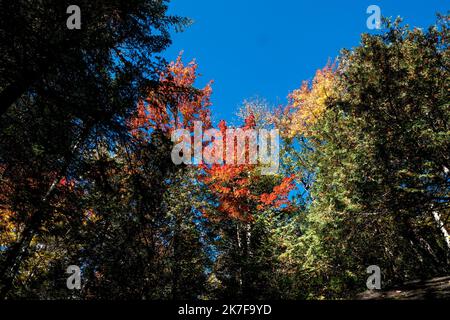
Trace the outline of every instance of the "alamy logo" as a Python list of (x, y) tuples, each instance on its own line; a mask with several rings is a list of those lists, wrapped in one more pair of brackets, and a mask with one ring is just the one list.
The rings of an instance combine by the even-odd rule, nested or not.
[(278, 171), (279, 163), (279, 131), (276, 129), (269, 130), (265, 129), (253, 129), (227, 128), (224, 134), (220, 130), (214, 129), (208, 129), (203, 134), (203, 125), (201, 121), (195, 121), (194, 126), (193, 140), (192, 137), (192, 132), (186, 129), (179, 129), (174, 131), (171, 138), (172, 142), (176, 143), (171, 154), (172, 160), (176, 165), (185, 164), (194, 164), (196, 165), (207, 164), (211, 165), (216, 164), (239, 165), (246, 164), (261, 165), (261, 174), (266, 175), (274, 174)]
[(75, 289), (80, 290), (81, 288), (81, 271), (79, 267), (75, 265), (72, 265), (67, 268), (66, 273), (71, 274), (67, 279), (66, 284), (68, 289), (73, 290)]
[(370, 276), (369, 276), (367, 280), (366, 285), (369, 290), (373, 290), (375, 289), (380, 290), (381, 288), (381, 270), (379, 266), (375, 265), (372, 265), (367, 268), (366, 272), (372, 275)]
[(371, 30), (377, 29), (381, 29), (381, 10), (379, 6), (375, 5), (370, 5), (367, 9), (366, 14), (372, 14), (368, 17), (367, 22), (367, 28)]
[(79, 6), (75, 5), (71, 5), (67, 8), (66, 12), (67, 14), (71, 14), (68, 18), (66, 22), (66, 25), (69, 30), (77, 29), (81, 29), (81, 10)]

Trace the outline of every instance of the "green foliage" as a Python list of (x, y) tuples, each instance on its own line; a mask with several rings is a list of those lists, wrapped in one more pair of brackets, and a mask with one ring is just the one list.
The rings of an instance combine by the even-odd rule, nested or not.
[[(68, 299), (345, 299), (365, 289), (368, 265), (381, 266), (383, 286), (448, 273), (450, 246), (443, 233), (449, 229), (450, 173), (450, 68), (448, 16), (439, 17), (437, 24), (424, 31), (388, 21), (386, 33), (362, 36), (361, 45), (351, 50), (343, 50), (337, 64), (319, 70), (311, 84), (306, 83), (290, 96), (290, 105), (283, 112), (266, 107), (264, 100), (247, 101), (239, 114), (250, 128), (279, 128), (283, 138), (280, 172), (273, 176), (263, 176), (251, 166), (213, 167), (174, 166), (171, 156), (170, 132), (182, 122), (201, 119), (209, 123), (210, 85), (201, 90), (193, 87), (197, 75), (195, 62), (185, 66), (180, 58), (168, 67), (157, 55), (170, 44), (169, 30), (185, 27), (189, 19), (168, 16), (166, 1), (133, 0), (123, 1), (79, 1), (83, 16), (82, 30), (69, 32), (65, 27), (66, 3), (58, 1), (4, 1), (0, 5), (0, 288), (1, 298)], [(78, 265), (82, 271), (82, 290), (73, 292), (66, 288), (67, 266)], [(292, 178), (299, 189), (292, 193)]]
[(450, 188), (448, 171), (450, 148), (449, 130), (450, 110), (449, 105), (450, 97), (448, 41), (448, 18), (444, 18), (426, 32), (401, 26), (397, 20), (384, 35), (363, 35), (361, 45), (351, 51), (343, 51), (336, 71), (338, 79), (337, 95), (327, 101), (327, 112), (315, 126), (316, 134), (304, 144), (308, 160), (305, 167), (314, 173), (315, 178), (311, 192), (312, 200), (308, 215), (308, 229), (302, 242), (307, 242), (305, 264), (328, 283), (319, 293), (329, 297), (339, 297), (357, 290), (364, 290), (365, 268), (371, 265), (379, 265), (383, 271), (383, 285), (390, 285), (409, 279), (421, 278), (448, 272), (449, 248), (432, 214), (439, 211), (443, 221), (448, 221)]

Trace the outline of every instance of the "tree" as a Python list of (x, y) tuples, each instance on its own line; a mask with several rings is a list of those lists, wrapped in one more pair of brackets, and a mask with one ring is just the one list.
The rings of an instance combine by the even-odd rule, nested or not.
[[(448, 133), (449, 108), (448, 41), (448, 17), (441, 17), (436, 25), (425, 31), (400, 26), (400, 21), (389, 23), (387, 32), (380, 35), (363, 35), (361, 45), (351, 51), (343, 51), (334, 75), (331, 88), (323, 99), (314, 99), (317, 88), (330, 88), (328, 78), (319, 73), (312, 86), (302, 88), (298, 109), (288, 113), (288, 120), (296, 132), (294, 137), (302, 143), (303, 162), (298, 165), (313, 173), (314, 179), (310, 192), (312, 200), (309, 211), (306, 231), (299, 243), (305, 260), (300, 272), (310, 269), (321, 282), (316, 295), (341, 296), (364, 288), (365, 270), (369, 265), (379, 265), (382, 269), (384, 285), (394, 284), (405, 280), (426, 277), (446, 272), (449, 252), (442, 230), (448, 215), (449, 186), (448, 165), (449, 144)], [(436, 222), (436, 212), (440, 217)]]
[[(228, 298), (237, 297), (246, 299), (250, 297), (276, 297), (276, 282), (272, 275), (276, 269), (276, 257), (274, 251), (275, 245), (273, 240), (271, 228), (279, 217), (288, 214), (292, 210), (289, 195), (294, 188), (293, 177), (284, 178), (280, 175), (268, 176), (261, 175), (260, 170), (261, 164), (227, 164), (204, 165), (200, 181), (206, 185), (212, 196), (210, 203), (202, 209), (204, 216), (214, 224), (218, 230), (220, 237), (216, 242), (217, 256), (213, 271), (210, 276), (217, 280), (215, 296)], [(244, 120), (245, 124), (243, 130), (254, 129), (257, 125), (254, 114), (250, 113)], [(219, 125), (224, 143), (223, 152), (226, 152), (227, 128), (225, 121), (221, 121)], [(245, 144), (245, 158), (249, 159), (249, 145)]]
[[(109, 68), (112, 73), (122, 73), (126, 72), (138, 82), (147, 82), (147, 76), (153, 74), (158, 65), (154, 58), (154, 54), (159, 52), (170, 44), (168, 29), (174, 26), (181, 28), (189, 23), (188, 19), (165, 15), (167, 8), (166, 1), (148, 1), (144, 0), (122, 1), (98, 1), (94, 4), (90, 1), (80, 1), (76, 4), (81, 8), (82, 30), (69, 30), (65, 24), (69, 16), (66, 12), (71, 2), (48, 0), (42, 1), (24, 0), (16, 1), (8, 0), (1, 3), (1, 14), (0, 37), (2, 45), (1, 73), (0, 115), (4, 114), (19, 98), (37, 86), (41, 86), (52, 77), (58, 76), (59, 86), (65, 78), (69, 83), (74, 80), (69, 76), (77, 69), (80, 73), (95, 72)], [(114, 60), (120, 60), (127, 68), (120, 67)]]
[(1, 208), (3, 212), (13, 212), (16, 236), (14, 241), (2, 250), (0, 260), (1, 293), (3, 297), (9, 292), (23, 264), (36, 248), (35, 239), (43, 233), (43, 227), (55, 224), (67, 199), (76, 202), (75, 197), (62, 196), (59, 182), (64, 178), (68, 181), (83, 176), (87, 157), (96, 147), (99, 140), (107, 141), (107, 148), (114, 149), (114, 140), (127, 134), (126, 120), (132, 113), (138, 97), (151, 86), (157, 85), (159, 73), (164, 64), (155, 55), (162, 51), (170, 42), (168, 28), (185, 24), (185, 19), (166, 15), (167, 5), (163, 2), (147, 1), (81, 2), (83, 25), (82, 30), (68, 30), (65, 23), (67, 6), (62, 1), (3, 1), (1, 5), (1, 50), (0, 137), (1, 193), (9, 196), (2, 198)]

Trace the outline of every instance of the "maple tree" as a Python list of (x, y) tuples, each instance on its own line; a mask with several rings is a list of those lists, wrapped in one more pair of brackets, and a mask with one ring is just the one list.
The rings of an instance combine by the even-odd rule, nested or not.
[(161, 130), (169, 136), (175, 129), (185, 129), (192, 130), (194, 126), (194, 121), (201, 121), (205, 129), (211, 127), (210, 110), (211, 103), (210, 99), (212, 92), (212, 80), (203, 89), (197, 89), (194, 87), (196, 79), (199, 75), (197, 72), (198, 64), (193, 60), (185, 66), (182, 61), (182, 51), (176, 60), (170, 63), (165, 70), (161, 72), (158, 86), (147, 92), (147, 96), (138, 102), (137, 110), (137, 114), (130, 122), (130, 129), (133, 135), (137, 136), (142, 135), (147, 137), (152, 130)]
[[(204, 165), (202, 167), (203, 171), (201, 181), (209, 186), (210, 191), (218, 198), (218, 211), (226, 218), (236, 219), (244, 221), (251, 221), (254, 219), (253, 214), (256, 210), (262, 210), (270, 205), (276, 208), (281, 208), (285, 205), (289, 205), (288, 195), (294, 188), (293, 177), (284, 178), (280, 184), (273, 187), (272, 192), (263, 192), (253, 187), (261, 181), (257, 164), (237, 164), (238, 151), (234, 153), (234, 163), (230, 164), (214, 164), (210, 166)], [(225, 153), (227, 149), (226, 145), (227, 139), (227, 127), (226, 122), (222, 120), (219, 124), (224, 146), (222, 151)], [(245, 120), (243, 130), (255, 129), (256, 125), (254, 115), (250, 114)], [(245, 153), (245, 159), (249, 159), (249, 144), (245, 144), (245, 150), (240, 151)]]
[[(294, 177), (284, 177), (279, 175), (267, 176), (262, 175), (260, 170), (261, 164), (237, 163), (238, 153), (242, 151), (245, 160), (249, 160), (250, 145), (248, 142), (242, 150), (235, 150), (233, 162), (201, 166), (199, 181), (206, 186), (208, 192), (212, 195), (207, 204), (200, 209), (204, 217), (213, 227), (220, 230), (220, 238), (215, 246), (219, 252), (213, 271), (210, 276), (210, 281), (218, 281), (224, 287), (218, 297), (226, 297), (267, 296), (259, 290), (260, 286), (268, 286), (269, 274), (262, 276), (265, 270), (270, 270), (274, 257), (274, 253), (269, 251), (279, 246), (274, 241), (270, 230), (273, 230), (273, 221), (287, 213), (288, 217), (294, 208), (289, 196), (296, 186)], [(245, 116), (242, 131), (255, 129), (257, 125), (256, 116), (247, 108), (241, 112)], [(227, 132), (228, 126), (222, 119), (219, 124), (219, 128), (222, 134), (223, 146), (221, 151), (225, 153), (227, 149)], [(223, 159), (227, 158), (224, 153)]]

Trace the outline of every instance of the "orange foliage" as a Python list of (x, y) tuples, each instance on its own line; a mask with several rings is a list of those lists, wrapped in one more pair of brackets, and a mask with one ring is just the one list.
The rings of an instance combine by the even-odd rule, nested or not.
[(292, 177), (287, 177), (282, 180), (281, 184), (274, 187), (273, 192), (269, 194), (265, 193), (261, 195), (259, 201), (262, 203), (258, 207), (260, 210), (268, 207), (272, 207), (279, 208), (283, 206), (289, 206), (290, 202), (289, 198), (289, 193), (295, 188), (294, 181), (295, 176), (290, 176)]
[[(293, 178), (285, 178), (280, 185), (274, 187), (273, 192), (269, 194), (259, 194), (254, 187), (260, 179), (259, 175), (253, 174), (258, 165), (244, 164), (239, 165), (233, 164), (215, 164), (209, 167), (205, 165), (202, 166), (203, 172), (201, 179), (209, 188), (213, 194), (217, 197), (219, 203), (218, 210), (223, 216), (219, 218), (227, 218), (236, 219), (248, 222), (254, 219), (252, 212), (265, 209), (270, 205), (278, 209), (290, 203), (288, 198), (290, 191), (294, 189), (294, 185)], [(249, 115), (245, 121), (244, 130), (255, 128), (256, 124), (253, 115)], [(224, 144), (226, 144), (226, 123), (222, 120), (219, 125), (223, 138)], [(248, 144), (245, 151), (248, 154)], [(227, 147), (224, 146), (224, 153)]]
[(161, 73), (158, 87), (149, 91), (146, 98), (139, 100), (137, 107), (137, 116), (132, 119), (129, 124), (132, 134), (136, 137), (146, 137), (150, 130), (159, 129), (168, 134), (177, 129), (185, 129), (192, 130), (195, 121), (202, 121), (205, 128), (211, 127), (210, 112), (210, 97), (212, 93), (211, 82), (206, 85), (203, 89), (195, 89), (194, 85), (198, 75), (196, 62), (192, 61), (185, 66), (182, 61), (182, 54), (181, 52), (176, 61), (170, 63), (165, 71)]

